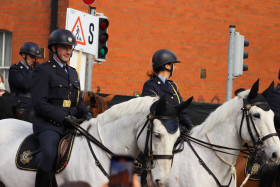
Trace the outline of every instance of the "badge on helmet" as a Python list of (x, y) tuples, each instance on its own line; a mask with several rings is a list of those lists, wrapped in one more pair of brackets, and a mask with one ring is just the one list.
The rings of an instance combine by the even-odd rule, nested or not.
[(66, 45), (70, 45), (75, 46), (77, 45), (75, 36), (73, 34), (71, 31), (63, 29), (59, 29), (61, 30), (56, 30), (51, 33), (48, 40), (48, 46), (49, 50), (53, 50), (51, 48), (51, 46), (59, 44)]

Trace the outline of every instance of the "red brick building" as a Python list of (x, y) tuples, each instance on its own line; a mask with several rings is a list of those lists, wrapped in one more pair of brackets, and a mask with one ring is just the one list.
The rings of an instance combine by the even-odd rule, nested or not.
[[(151, 59), (154, 52), (159, 49), (165, 48), (170, 49), (176, 53), (178, 58), (182, 63), (177, 65), (172, 79), (177, 83), (182, 96), (186, 99), (193, 95), (195, 101), (214, 102), (225, 102), (226, 98), (227, 65), (228, 57), (229, 25), (235, 25), (237, 31), (244, 35), (251, 45), (246, 49), (249, 53), (249, 58), (244, 61), (249, 66), (249, 70), (240, 77), (233, 80), (233, 90), (241, 87), (249, 88), (256, 79), (260, 78), (260, 90), (266, 88), (272, 80), (277, 81), (280, 57), (280, 36), (279, 32), (280, 24), (280, 2), (276, 0), (268, 0), (264, 1), (258, 0), (235, 1), (221, 0), (217, 1), (211, 0), (163, 0), (144, 0), (140, 1), (130, 0), (97, 0), (93, 5), (100, 12), (104, 13), (110, 20), (107, 61), (93, 67), (92, 84), (92, 90), (96, 91), (98, 85), (103, 93), (126, 95), (133, 95), (135, 91), (141, 93), (143, 84), (148, 78), (145, 73), (151, 69)], [(20, 59), (18, 53), (21, 46), (24, 42), (31, 41), (39, 44), (41, 48), (45, 48), (45, 59), (39, 59), (40, 63), (48, 59), (47, 40), (50, 33), (51, 5), (52, 0), (0, 0), (0, 60), (0, 73), (4, 74), (10, 64), (17, 63)], [(58, 0), (57, 28), (65, 28), (66, 14), (66, 8), (73, 8), (88, 13), (88, 7), (80, 0)], [(206, 79), (200, 78), (200, 69), (206, 69)]]

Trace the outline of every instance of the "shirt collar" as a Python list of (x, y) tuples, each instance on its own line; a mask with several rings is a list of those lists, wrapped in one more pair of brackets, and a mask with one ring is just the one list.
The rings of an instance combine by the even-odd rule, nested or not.
[(163, 83), (165, 83), (166, 79), (160, 75), (157, 76), (162, 80)]
[(53, 58), (58, 64), (62, 69), (64, 65), (60, 62), (54, 57)]
[(29, 66), (27, 66), (22, 60), (21, 63), (27, 70), (29, 70)]

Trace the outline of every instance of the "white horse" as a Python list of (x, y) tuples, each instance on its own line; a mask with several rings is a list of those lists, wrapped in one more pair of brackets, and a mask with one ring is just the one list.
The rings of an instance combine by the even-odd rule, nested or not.
[[(253, 144), (247, 125), (246, 118), (245, 118), (241, 127), (242, 111), (243, 106), (246, 109), (245, 112), (251, 115), (254, 124), (261, 139), (263, 139), (263, 146), (264, 150), (263, 157), (264, 161), (268, 164), (274, 165), (279, 164), (280, 152), (280, 142), (275, 130), (273, 118), (274, 118), (274, 113), (269, 108), (266, 101), (266, 97), (273, 88), (274, 84), (271, 84), (269, 88), (261, 94), (258, 94), (258, 86), (259, 82), (257, 81), (250, 90), (242, 91), (239, 95), (225, 103), (215, 110), (201, 125), (196, 127), (191, 131), (190, 136), (203, 141), (214, 144), (232, 148), (241, 149), (243, 145), (246, 141), (249, 145)], [(180, 186), (187, 187), (203, 187), (207, 186), (212, 187), (219, 186), (218, 183), (214, 179), (199, 162), (198, 159), (186, 141), (184, 143), (184, 150), (174, 156), (173, 164), (170, 173), (170, 181), (169, 185), (172, 187)], [(238, 156), (230, 155), (214, 151), (192, 142), (191, 144), (199, 156), (216, 177), (220, 184), (224, 186), (234, 186), (234, 165)], [(257, 140), (257, 134), (251, 122), (250, 124), (251, 131), (255, 141)], [(232, 151), (221, 149), (224, 151), (237, 155), (240, 153), (236, 150)], [(267, 136), (271, 133), (271, 137)], [(232, 176), (232, 181), (230, 181)]]
[[(84, 122), (81, 126), (86, 129), (91, 125), (89, 133), (100, 141), (115, 154), (127, 154), (136, 157), (139, 151), (144, 151), (147, 130), (146, 126), (138, 139), (136, 138), (147, 120), (147, 116), (150, 112), (151, 105), (158, 99), (158, 102), (155, 108), (155, 114), (168, 116), (170, 115), (161, 109), (172, 109), (178, 112), (187, 106), (191, 101), (187, 101), (175, 107), (174, 107), (165, 102), (165, 99), (160, 99), (153, 97), (140, 97), (114, 106), (97, 117), (92, 119), (88, 122)], [(35, 176), (36, 172), (21, 170), (16, 167), (15, 158), (18, 147), (25, 137), (32, 133), (32, 124), (14, 119), (0, 120), (0, 179), (6, 187), (31, 187), (35, 185)], [(90, 151), (85, 137), (76, 137), (74, 143), (69, 163), (63, 172), (56, 174), (56, 178), (58, 185), (62, 184), (69, 181), (85, 181), (89, 183), (94, 187), (98, 187), (109, 181), (96, 165), (93, 157)], [(153, 122), (152, 143), (153, 155), (172, 155), (172, 151), (174, 144), (180, 133), (178, 129), (173, 133), (169, 133), (168, 130), (160, 120), (154, 118)], [(152, 182), (158, 185), (163, 185), (167, 183), (171, 166), (172, 159), (160, 159), (155, 161), (154, 168), (151, 170)], [(109, 155), (94, 144), (92, 144), (93, 149), (97, 157), (104, 168), (108, 173), (110, 162)]]

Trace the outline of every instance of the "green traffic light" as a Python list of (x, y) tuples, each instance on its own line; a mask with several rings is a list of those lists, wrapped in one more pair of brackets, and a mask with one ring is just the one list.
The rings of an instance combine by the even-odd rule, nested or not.
[(99, 53), (100, 58), (101, 57), (104, 57), (105, 56), (105, 52), (104, 48), (102, 48)]

